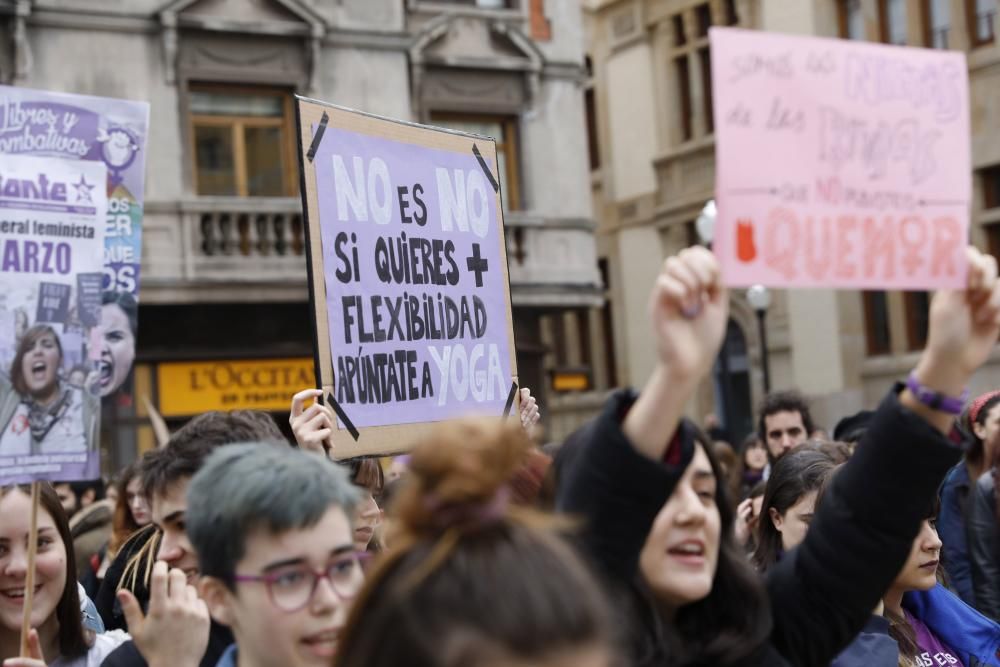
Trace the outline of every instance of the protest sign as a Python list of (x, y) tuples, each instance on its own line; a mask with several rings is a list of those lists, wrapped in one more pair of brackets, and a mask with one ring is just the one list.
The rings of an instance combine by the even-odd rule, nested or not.
[(144, 198), (144, 182), (149, 105), (144, 102), (0, 86), (0, 153), (57, 157), (70, 160), (99, 161), (106, 165), (107, 205), (103, 267), (96, 273), (104, 275), (97, 304), (103, 327), (99, 385), (102, 396), (114, 396), (118, 404), (132, 405), (131, 368), (134, 356), (140, 274), (141, 238)]
[(5, 313), (1, 320), (14, 328), (0, 335), (0, 457), (0, 486), (31, 481), (92, 479), (99, 476), (98, 443), (101, 401), (95, 385), (100, 351), (90, 343), (93, 330), (80, 320), (89, 295), (80, 293), (81, 276), (100, 274), (102, 269), (107, 198), (105, 191), (106, 166), (100, 162), (6, 155), (0, 167), (0, 312)]
[(885, 289), (926, 289), (964, 286), (971, 183), (968, 79), (964, 54), (719, 28), (710, 32), (716, 143), (716, 199), (718, 207), (714, 247), (722, 265), (724, 281), (731, 286), (818, 287)]
[(297, 100), (304, 203), (307, 220), (311, 295), (317, 323), (317, 377), (326, 399), (339, 415), (334, 437), (337, 456), (398, 452), (412, 447), (428, 423), (475, 413), (500, 416), (512, 408), (516, 370), (508, 277), (495, 145), (492, 139), (384, 119), (301, 98)]

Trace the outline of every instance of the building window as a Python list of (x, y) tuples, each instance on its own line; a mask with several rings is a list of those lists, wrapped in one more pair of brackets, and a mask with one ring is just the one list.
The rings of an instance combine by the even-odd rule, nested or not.
[(888, 44), (907, 45), (907, 0), (879, 0), (879, 10), (881, 41)]
[(675, 59), (675, 65), (679, 103), (681, 116), (681, 136), (683, 141), (689, 141), (693, 136), (693, 109), (690, 86), (691, 81), (687, 54)]
[(862, 291), (866, 332), (867, 350), (868, 356), (875, 356), (890, 353), (891, 343), (889, 325), (889, 315), (887, 293), (883, 291)]
[(596, 110), (596, 102), (595, 91), (592, 84), (585, 89), (584, 96), (589, 158), (589, 165), (592, 172), (599, 169), (601, 165), (601, 161)]
[(610, 282), (610, 272), (607, 258), (601, 258), (597, 261), (605, 296), (604, 305), (600, 308), (601, 336), (604, 347), (604, 356), (607, 387), (617, 387), (617, 371), (614, 336), (611, 287)]
[(983, 195), (983, 208), (988, 210), (1000, 207), (1000, 165), (996, 165), (979, 170), (981, 180)]
[(997, 10), (997, 0), (965, 0), (966, 11), (970, 30), (970, 40), (973, 46), (980, 46), (992, 42), (994, 38), (993, 24)]
[(498, 116), (488, 115), (443, 113), (433, 112), (430, 119), (433, 124), (453, 129), (492, 137), (495, 141), (501, 180), (501, 193), (504, 210), (522, 210), (522, 202), (520, 192), (519, 145), (516, 118), (511, 116)]
[(275, 90), (192, 85), (189, 95), (189, 116), (192, 130), (195, 184), (197, 194), (208, 196), (270, 197), (293, 196), (297, 195), (297, 172), (291, 98), (290, 93)]
[(983, 227), (985, 232), (987, 241), (987, 251), (1000, 261), (1000, 224), (990, 224)]
[(926, 346), (928, 332), (930, 296), (929, 292), (904, 292), (904, 304), (907, 332), (907, 351), (920, 351)]
[(706, 46), (699, 50), (699, 55), (701, 70), (703, 97), (705, 105), (704, 113), (706, 132), (710, 133), (714, 132), (714, 106), (711, 77), (711, 66), (710, 49)]
[[(710, 3), (702, 3), (688, 10), (689, 14), (678, 14), (671, 17), (673, 28), (673, 46), (671, 58), (679, 115), (679, 137), (681, 142), (691, 141), (703, 126), (705, 135), (714, 132), (711, 60), (708, 38), (708, 32), (712, 25), (731, 25), (738, 22), (735, 3), (726, 2), (718, 5), (718, 11), (714, 14)], [(695, 125), (696, 118), (703, 119), (703, 125)], [(700, 105), (695, 105), (695, 100), (700, 100)]]
[(950, 24), (950, 8), (951, 0), (922, 0), (925, 37), (925, 45), (931, 48), (940, 49), (947, 49)]
[(838, 3), (838, 11), (841, 37), (853, 40), (865, 40), (865, 33), (864, 18), (862, 13), (861, 0), (840, 0)]
[(736, 4), (736, 0), (726, 0), (724, 7), (725, 13), (725, 24), (731, 26), (738, 25), (739, 19)]

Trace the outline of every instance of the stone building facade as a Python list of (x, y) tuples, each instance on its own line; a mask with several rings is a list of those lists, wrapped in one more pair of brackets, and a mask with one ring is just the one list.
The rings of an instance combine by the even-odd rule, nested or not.
[[(119, 465), (153, 444), (145, 399), (174, 427), (199, 408), (218, 407), (216, 394), (197, 401), (206, 377), (231, 399), (225, 407), (258, 407), (300, 385), (312, 348), (292, 100), (295, 93), (394, 118), (478, 131), (497, 138), (504, 198), (512, 297), (521, 382), (546, 401), (549, 379), (544, 367), (543, 319), (563, 310), (593, 308), (601, 303), (588, 172), (583, 87), (585, 78), (582, 8), (571, 0), (0, 0), (0, 81), (35, 88), (147, 101), (151, 102), (135, 405), (112, 407), (105, 428), (112, 461)], [(166, 394), (195, 398), (171, 403)], [(288, 372), (272, 371), (285, 360)]]
[[(700, 240), (694, 224), (704, 204), (714, 196), (715, 161), (708, 28), (716, 24), (778, 32), (866, 40), (921, 47), (954, 49), (966, 53), (970, 77), (973, 173), (972, 242), (1000, 257), (1000, 32), (997, 0), (587, 0), (584, 4), (592, 77), (588, 84), (592, 134), (592, 188), (599, 226), (597, 239), (599, 263), (608, 267), (609, 308), (613, 310), (614, 350), (621, 384), (642, 384), (653, 364), (654, 349), (645, 315), (648, 290), (664, 258)], [(889, 385), (912, 369), (926, 337), (928, 295), (923, 293), (804, 290), (777, 292), (766, 315), (766, 336), (772, 387), (800, 389), (812, 398), (819, 423), (832, 429), (837, 417), (875, 404)], [(694, 416), (719, 411), (735, 434), (747, 432), (764, 391), (757, 317), (742, 293), (732, 296), (732, 319), (724, 355), (711, 382), (706, 382), (691, 410)], [(988, 366), (976, 376), (973, 392), (1000, 385), (1000, 349)]]

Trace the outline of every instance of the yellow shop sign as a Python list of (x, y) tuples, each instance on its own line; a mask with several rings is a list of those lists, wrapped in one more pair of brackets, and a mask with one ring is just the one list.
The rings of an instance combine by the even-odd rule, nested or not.
[(166, 417), (188, 416), (211, 410), (251, 409), (269, 411), (288, 411), (293, 393), (302, 389), (316, 386), (313, 360), (309, 358), (258, 360), (229, 360), (202, 362), (176, 362), (162, 363), (157, 366), (157, 381), (160, 413)]

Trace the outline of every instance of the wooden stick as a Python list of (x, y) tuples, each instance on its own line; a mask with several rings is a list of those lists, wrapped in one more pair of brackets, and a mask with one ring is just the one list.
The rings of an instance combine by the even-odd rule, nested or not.
[[(31, 520), (29, 534), (28, 559), (24, 595), (24, 603), (20, 647), (20, 656), (29, 658), (28, 645), (28, 636), (31, 629), (31, 615), (33, 603), (35, 580), (35, 564), (37, 551), (38, 533), (38, 513), (40, 494), (40, 482), (34, 481), (31, 486)], [(71, 585), (75, 582), (68, 582), (67, 585)]]

